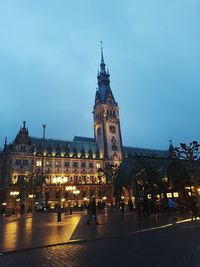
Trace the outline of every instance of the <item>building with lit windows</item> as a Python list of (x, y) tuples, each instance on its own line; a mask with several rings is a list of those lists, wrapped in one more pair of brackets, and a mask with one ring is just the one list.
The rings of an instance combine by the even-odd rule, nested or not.
[[(110, 86), (110, 76), (109, 72), (106, 68), (103, 55), (103, 51), (101, 48), (101, 57), (100, 70), (97, 77), (98, 86), (96, 92), (93, 110), (94, 122), (94, 138), (83, 137), (75, 136), (73, 140), (69, 141), (50, 139), (45, 139), (45, 126), (43, 125), (44, 134), (42, 138), (35, 138), (30, 135), (25, 121), (22, 125), (13, 143), (9, 144), (5, 141), (4, 149), (1, 153), (1, 185), (3, 189), (1, 195), (5, 197), (5, 201), (9, 203), (18, 200), (20, 197), (20, 202), (24, 201), (29, 207), (32, 200), (32, 195), (34, 194), (36, 202), (40, 203), (42, 201), (49, 208), (55, 207), (61, 200), (63, 206), (67, 206), (76, 202), (81, 203), (86, 202), (94, 194), (97, 199), (101, 200), (106, 198), (108, 202), (114, 201), (112, 184), (108, 183), (103, 175), (100, 175), (99, 169), (103, 169), (106, 163), (110, 163), (119, 166), (123, 159), (129, 154), (139, 156), (168, 159), (168, 151), (126, 147), (122, 145), (119, 108)], [(12, 191), (20, 193), (14, 200)]]

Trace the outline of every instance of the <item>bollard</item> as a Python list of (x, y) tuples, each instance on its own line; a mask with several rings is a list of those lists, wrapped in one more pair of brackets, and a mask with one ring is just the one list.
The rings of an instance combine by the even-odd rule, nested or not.
[(72, 215), (72, 208), (70, 206), (70, 215)]
[(57, 217), (57, 222), (61, 222), (61, 215), (62, 211), (61, 213), (61, 207), (58, 208)]

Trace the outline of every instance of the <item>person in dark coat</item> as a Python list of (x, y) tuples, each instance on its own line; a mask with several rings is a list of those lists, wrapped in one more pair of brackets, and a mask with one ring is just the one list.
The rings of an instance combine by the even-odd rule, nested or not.
[(193, 195), (190, 200), (190, 207), (192, 214), (192, 218), (191, 218), (193, 222), (193, 218), (194, 219), (196, 220), (198, 213), (198, 207), (196, 199)]
[(96, 207), (96, 201), (94, 196), (93, 195), (92, 199), (89, 204), (88, 208), (89, 220), (88, 218), (87, 222), (89, 225), (90, 221), (94, 220), (96, 224), (99, 224), (97, 220)]
[(133, 202), (130, 198), (128, 201), (128, 206), (130, 211), (133, 211)]

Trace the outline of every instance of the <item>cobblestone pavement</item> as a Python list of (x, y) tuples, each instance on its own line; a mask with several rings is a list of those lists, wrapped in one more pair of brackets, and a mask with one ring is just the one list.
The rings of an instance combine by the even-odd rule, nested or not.
[(62, 223), (57, 223), (57, 213), (49, 214), (36, 214), (32, 217), (28, 216), (22, 216), (18, 218), (6, 218), (5, 220), (1, 219), (0, 222), (0, 252), (16, 250), (45, 246), (60, 243), (67, 242), (70, 238), (74, 231), (81, 217), (81, 214), (75, 214), (72, 216), (62, 216)]
[(37, 267), (43, 266), (52, 267), (60, 267), (65, 266), (74, 267), (78, 266), (85, 267), (96, 267), (101, 266), (105, 267), (110, 266), (125, 266), (144, 267), (148, 266), (159, 267), (196, 267), (200, 266), (200, 221), (179, 224), (166, 228), (133, 234), (127, 235), (122, 235), (121, 237), (111, 238), (93, 241), (83, 242), (75, 244), (55, 246), (51, 247), (10, 253), (0, 256), (0, 267), (10, 266), (13, 267)]
[[(0, 252), (13, 251), (24, 249), (67, 243), (70, 240), (81, 240), (96, 239), (119, 235), (162, 226), (171, 223), (172, 219), (178, 221), (183, 217), (177, 214), (176, 218), (165, 216), (159, 216), (157, 220), (150, 218), (143, 219), (139, 222), (137, 215), (133, 212), (127, 212), (123, 214), (117, 210), (108, 210), (98, 213), (98, 219), (99, 223), (98, 227), (92, 221), (89, 226), (87, 223), (88, 215), (84, 213), (79, 214), (75, 213), (72, 215), (63, 214), (62, 219), (62, 223), (57, 223), (57, 213), (35, 214), (31, 217), (26, 215), (15, 218), (1, 218), (0, 223)], [(186, 213), (186, 218), (189, 216)]]

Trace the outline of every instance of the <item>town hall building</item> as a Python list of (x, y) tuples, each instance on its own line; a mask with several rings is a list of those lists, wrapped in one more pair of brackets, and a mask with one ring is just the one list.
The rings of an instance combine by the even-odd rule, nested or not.
[(0, 152), (1, 171), (0, 175), (1, 192), (1, 196), (4, 196), (4, 201), (12, 204), (17, 201), (26, 203), (26, 206), (30, 206), (33, 200), (37, 203), (41, 203), (50, 209), (61, 203), (62, 207), (87, 202), (93, 194), (100, 201), (103, 199), (110, 203), (114, 203), (113, 194), (113, 188), (112, 183), (108, 183), (105, 176), (101, 174), (100, 170), (104, 169), (107, 163), (117, 167), (130, 155), (138, 157), (158, 159), (164, 161), (169, 160), (169, 150), (157, 150), (129, 147), (123, 146), (120, 121), (119, 107), (110, 85), (110, 75), (105, 63), (103, 54), (103, 50), (101, 47), (101, 56), (100, 69), (97, 78), (98, 85), (96, 91), (93, 110), (94, 128), (94, 138), (75, 136), (72, 141), (49, 139), (45, 139), (45, 125), (43, 125), (43, 137), (39, 138), (33, 137), (32, 138), (25, 121), (21, 127), (13, 142), (9, 144), (5, 141), (4, 149)]

